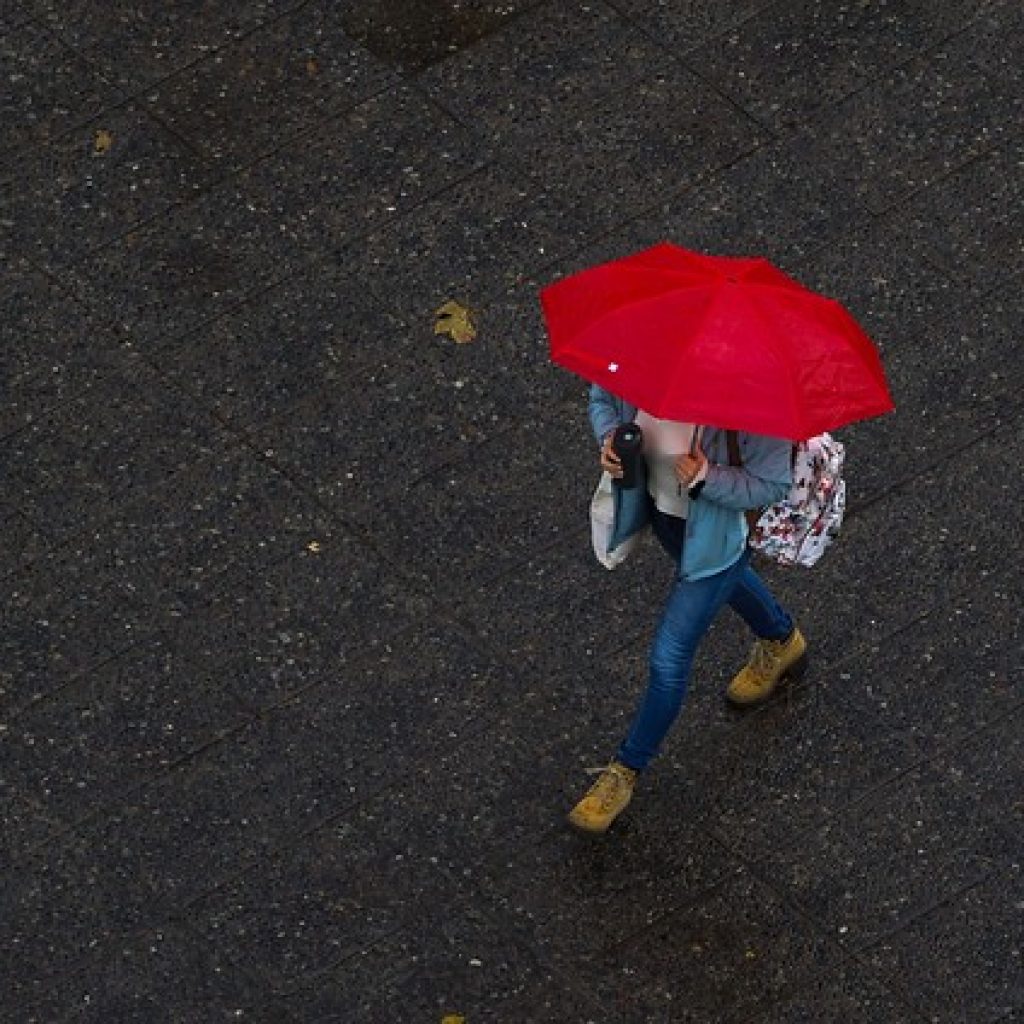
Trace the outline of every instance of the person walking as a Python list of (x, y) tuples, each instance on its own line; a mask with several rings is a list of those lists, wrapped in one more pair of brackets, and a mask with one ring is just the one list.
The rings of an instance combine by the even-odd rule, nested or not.
[(634, 421), (642, 429), (647, 491), (632, 498), (631, 533), (647, 524), (676, 566), (676, 574), (650, 649), (647, 686), (628, 731), (613, 760), (569, 814), (569, 824), (586, 833), (604, 833), (630, 804), (637, 778), (653, 760), (683, 705), (696, 649), (723, 605), (730, 605), (756, 637), (748, 661), (730, 683), (725, 695), (732, 704), (746, 708), (767, 701), (784, 679), (800, 675), (806, 664), (806, 641), (792, 619), (750, 565), (746, 511), (782, 500), (791, 486), (791, 442), (780, 439), (673, 421), (652, 417), (595, 384), (590, 387), (589, 419), (600, 448), (600, 466), (617, 480), (624, 471), (611, 443), (617, 426)]

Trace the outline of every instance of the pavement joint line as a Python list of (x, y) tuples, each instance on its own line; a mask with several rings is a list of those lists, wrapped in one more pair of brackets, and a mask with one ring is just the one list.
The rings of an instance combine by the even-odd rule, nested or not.
[[(866, 950), (853, 947), (840, 936), (828, 923), (814, 915), (785, 885), (781, 887), (772, 875), (760, 869), (756, 861), (735, 848), (712, 826), (705, 830), (712, 840), (743, 865), (743, 869), (756, 881), (770, 892), (776, 901), (790, 914), (803, 922), (846, 961), (870, 970), (870, 964), (863, 955)], [(924, 1024), (926, 1018), (921, 1010), (914, 1003), (908, 1002), (904, 991), (886, 978), (878, 982), (886, 992), (900, 1003)]]
[(348, 964), (356, 960), (361, 956), (372, 954), (375, 950), (386, 946), (388, 941), (401, 934), (407, 929), (401, 924), (395, 924), (368, 943), (364, 948), (341, 954), (339, 959), (327, 965), (316, 968), (303, 974), (291, 982), (279, 987), (271, 981), (272, 991), (277, 998), (285, 1001), (305, 995), (312, 988), (331, 978)]
[[(243, 447), (244, 438), (237, 436), (226, 436), (223, 444), (215, 450), (211, 449), (206, 455), (166, 475), (155, 485), (146, 490), (138, 488), (120, 494), (114, 497), (101, 515), (78, 532), (70, 534), (21, 563), (12, 576), (12, 584), (31, 574), (40, 562), (53, 558), (87, 537), (114, 523), (119, 515), (132, 508), (135, 504), (162, 487), (169, 487), (173, 480), (188, 480), (190, 475), (199, 473), (207, 461), (218, 455), (229, 456)], [(64, 602), (60, 607), (64, 609), (73, 599), (62, 594)], [(137, 640), (127, 646), (134, 647)], [(116, 375), (118, 371), (113, 371), (111, 375)]]
[(12, 705), (0, 712), (0, 722), (6, 725), (17, 722), (22, 715), (63, 696), (65, 692), (79, 683), (85, 678), (107, 667), (134, 649), (145, 637), (138, 637), (125, 646), (103, 651), (96, 661), (89, 663), (86, 667), (79, 670), (53, 688), (44, 692), (34, 694), (24, 703)]
[[(61, 827), (42, 839), (36, 841), (13, 855), (12, 860), (16, 863), (30, 858), (34, 859), (51, 849), (65, 846), (69, 838), (92, 825), (108, 819), (111, 815), (127, 807), (133, 798), (156, 785), (174, 773), (185, 770), (189, 763), (206, 751), (215, 747), (252, 726), (253, 721), (247, 721), (222, 729), (219, 734), (204, 741), (188, 753), (165, 763), (160, 771), (154, 771), (151, 777), (140, 780), (120, 792), (110, 801), (79, 817), (74, 817), (63, 823)], [(159, 895), (149, 884), (145, 883), (149, 892), (154, 896)]]
[[(890, 486), (846, 509), (846, 519), (856, 519), (876, 506), (896, 499), (920, 479), (932, 473), (948, 461), (948, 457), (940, 454), (933, 461), (921, 464), (917, 471), (897, 481)], [(959, 452), (968, 452), (986, 443), (1003, 432), (1009, 432), (1017, 427), (1019, 421), (1024, 419), (1024, 406), (1010, 410), (989, 426), (964, 442), (959, 448)]]
[(344, 804), (317, 823), (303, 828), (295, 833), (284, 836), (257, 853), (242, 853), (238, 859), (238, 870), (220, 877), (207, 888), (185, 900), (177, 913), (188, 915), (194, 907), (230, 887), (258, 869), (261, 864), (274, 859), (281, 859), (287, 854), (331, 832), (337, 824), (351, 817), (353, 813), (398, 788), (400, 784), (398, 780), (386, 781), (381, 780), (368, 785), (366, 792), (349, 798)]
[[(324, 118), (265, 152), (255, 155), (242, 164), (219, 167), (219, 162), (193, 145), (186, 137), (161, 118), (145, 100), (129, 98), (90, 117), (83, 125), (101, 117), (105, 111), (134, 105), (186, 146), (213, 171), (222, 170), (188, 196), (132, 223), (121, 231), (83, 253), (66, 271), (84, 278), (91, 286), (96, 286), (87, 266), (97, 255), (121, 245), (128, 236), (148, 233), (160, 223), (214, 195), (235, 188), (247, 195), (245, 176), (261, 164), (321, 131), (324, 126), (394, 91), (395, 86), (384, 86), (342, 110)], [(232, 304), (180, 334), (167, 337), (159, 343), (158, 348), (165, 348), (176, 339), (193, 334), (207, 324), (238, 309), (268, 290), (305, 274), (323, 270), (323, 257), (319, 254), (298, 255), (294, 269), (263, 282), (258, 281)], [(365, 228), (343, 241), (342, 249), (352, 248), (378, 234), (385, 234), (423, 206), (443, 196), (497, 163), (497, 157), (493, 155), (466, 172), (416, 200), (400, 215), (383, 224)], [(52, 273), (29, 253), (25, 257), (33, 268), (52, 277)], [(438, 109), (444, 108), (419, 88), (407, 86)], [(40, 145), (45, 148), (77, 129), (80, 125)], [(77, 302), (96, 314), (92, 304), (76, 298)], [(481, 139), (479, 132), (473, 131), (474, 138)], [(471, 130), (453, 118), (465, 130)], [(130, 333), (135, 327), (125, 327)]]
[[(501, 909), (492, 896), (481, 888), (481, 884), (475, 880), (469, 883), (471, 890), (477, 894), (477, 899), (470, 901), (464, 894), (461, 898), (462, 902), (471, 905), (485, 920), (489, 921), (494, 931), (510, 942), (512, 946), (529, 950), (540, 967), (550, 972), (554, 979), (560, 981), (561, 985), (574, 993), (578, 999), (590, 1006), (591, 1012), (603, 1012), (603, 1008), (585, 986), (576, 980), (575, 974), (557, 966), (542, 955), (543, 945), (520, 924), (514, 912)], [(438, 864), (440, 871), (458, 893), (464, 881), (444, 864)], [(555, 822), (543, 833), (547, 836), (568, 828), (564, 821)], [(584, 961), (593, 963), (592, 954), (584, 954)], [(575, 837), (583, 844), (589, 841), (584, 837)]]
[(104, 82), (118, 91), (129, 100), (133, 100), (179, 74), (193, 69), (198, 65), (216, 56), (223, 50), (231, 47), (266, 26), (274, 23), (310, 4), (314, 0), (297, 0), (296, 5), (262, 21), (257, 21), (221, 43), (209, 45), (194, 59), (170, 71), (166, 74), (154, 78), (128, 90), (124, 89), (114, 76), (110, 75), (101, 63), (89, 59), (89, 46), (82, 50), (66, 39), (60, 31), (42, 22), (52, 36), (77, 55)]
[[(995, 861), (991, 858), (986, 858), (988, 866), (970, 881), (959, 885), (930, 901), (924, 903), (892, 927), (884, 930), (859, 947), (855, 951), (862, 955), (867, 953), (944, 908), (952, 905), (970, 892), (1004, 873), (1011, 864), (1011, 861)], [(900, 980), (893, 984), (902, 985)]]
[[(166, 213), (171, 209), (180, 209), (224, 186), (230, 182), (237, 182), (263, 163), (320, 133), (324, 127), (395, 91), (396, 87), (392, 84), (380, 87), (352, 101), (342, 108), (314, 119), (307, 127), (267, 150), (251, 154), (238, 162), (233, 162), (228, 158), (214, 157), (189, 143), (190, 148), (200, 156), (211, 168), (222, 172), (200, 187), (189, 197), (150, 218), (148, 222)], [(166, 129), (182, 139), (188, 138), (163, 121), (148, 100), (139, 99), (135, 102)], [(177, 76), (176, 72), (162, 81), (161, 84)]]
[[(769, 892), (773, 900), (789, 915), (801, 921), (823, 940), (846, 961), (866, 967), (866, 961), (853, 949), (846, 945), (830, 926), (810, 912), (786, 887), (780, 887), (771, 874), (762, 870), (756, 860), (735, 847), (711, 825), (698, 826), (701, 832), (738, 864), (731, 876), (746, 874), (758, 885)], [(691, 900), (657, 915), (653, 920), (667, 922), (684, 914), (695, 901)], [(694, 895), (696, 900), (717, 889), (724, 889), (732, 879), (728, 876), (717, 880)], [(900, 1002), (904, 1002), (902, 992), (883, 982), (882, 987)], [(770, 999), (758, 1004), (758, 1009), (763, 1012), (779, 1001)]]

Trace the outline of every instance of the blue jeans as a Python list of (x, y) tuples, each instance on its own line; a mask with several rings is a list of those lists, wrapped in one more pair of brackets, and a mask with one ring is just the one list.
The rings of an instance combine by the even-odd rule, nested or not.
[[(792, 619), (749, 565), (749, 549), (734, 565), (713, 576), (694, 581), (684, 581), (677, 576), (655, 635), (650, 654), (648, 687), (617, 757), (620, 762), (640, 771), (651, 761), (679, 712), (685, 697), (693, 659), (698, 646), (720, 609), (727, 603), (739, 614), (757, 637), (769, 639), (786, 639), (794, 628)], [(678, 561), (683, 541), (684, 522), (652, 508), (652, 528), (668, 554)]]

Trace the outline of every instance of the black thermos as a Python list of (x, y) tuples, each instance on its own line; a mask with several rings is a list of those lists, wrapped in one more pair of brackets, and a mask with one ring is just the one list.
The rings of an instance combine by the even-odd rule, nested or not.
[(642, 431), (636, 423), (628, 423), (617, 426), (612, 439), (612, 449), (621, 461), (623, 476), (615, 483), (624, 488), (632, 488), (636, 486), (636, 467), (642, 444)]

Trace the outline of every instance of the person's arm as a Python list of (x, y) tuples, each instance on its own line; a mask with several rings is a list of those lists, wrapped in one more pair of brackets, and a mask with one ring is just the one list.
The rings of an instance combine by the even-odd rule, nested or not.
[(751, 435), (743, 453), (743, 465), (737, 466), (710, 464), (698, 447), (695, 456), (681, 458), (677, 472), (688, 487), (691, 498), (711, 501), (729, 508), (744, 510), (766, 506), (782, 500), (789, 491), (792, 481), (792, 443), (786, 440)]
[(592, 384), (589, 391), (588, 412), (590, 423), (595, 437), (599, 445), (603, 446), (606, 439), (622, 421), (622, 413), (621, 402), (613, 395), (596, 384)]

